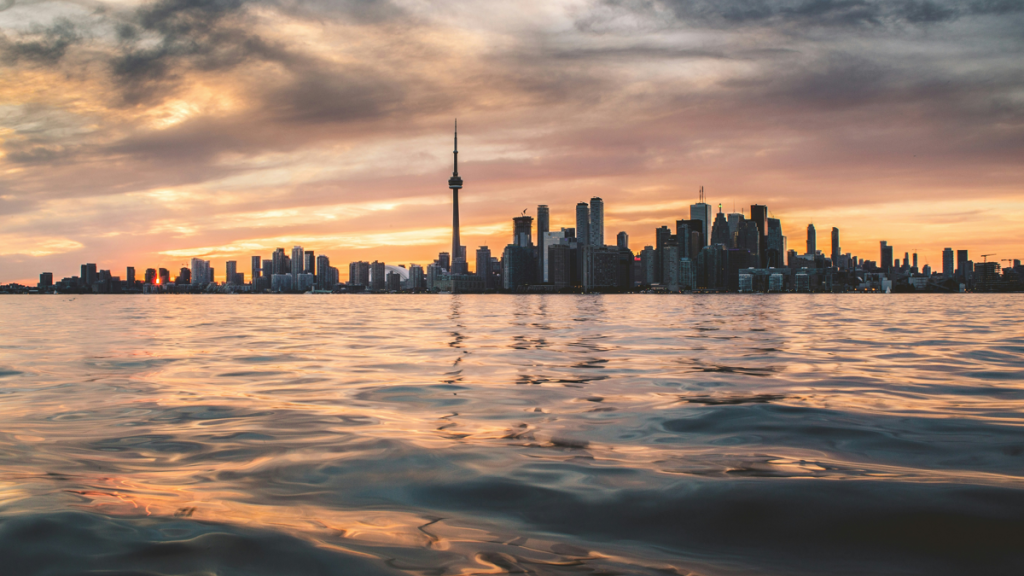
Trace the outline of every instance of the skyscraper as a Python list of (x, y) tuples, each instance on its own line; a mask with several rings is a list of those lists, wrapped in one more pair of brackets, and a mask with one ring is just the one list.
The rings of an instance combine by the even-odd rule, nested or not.
[(831, 254), (832, 264), (834, 267), (838, 267), (841, 253), (840, 244), (839, 229), (833, 226), (831, 234)]
[(458, 194), (463, 185), (463, 180), (458, 174), (457, 126), (457, 119), (455, 122), (454, 147), (454, 168), (452, 177), (449, 180), (449, 187), (452, 191), (453, 199), (453, 222), (452, 251), (451, 253), (453, 258), (458, 257), (461, 251), (459, 215)]
[(299, 285), (299, 280), (298, 276), (303, 273), (304, 255), (304, 249), (300, 246), (294, 246), (291, 253), (291, 263), (292, 287), (296, 289)]
[(257, 255), (251, 257), (251, 281), (254, 286), (257, 280), (261, 275), (261, 257)]
[[(729, 248), (731, 244), (728, 221), (722, 212), (720, 204), (720, 211), (715, 215), (715, 219), (711, 231), (711, 245), (719, 244)], [(683, 254), (684, 258), (687, 255)]]
[(525, 215), (513, 219), (514, 225), (514, 229), (513, 244), (520, 247), (528, 247), (532, 246), (532, 226), (533, 218)]
[(598, 197), (592, 197), (590, 204), (590, 226), (589, 231), (590, 239), (589, 244), (593, 246), (604, 246), (604, 211), (603, 200)]
[(483, 289), (488, 290), (494, 288), (490, 269), (491, 253), (488, 246), (480, 246), (476, 252), (476, 266), (475, 271), (476, 275), (480, 276), (483, 282)]
[(967, 279), (968, 273), (968, 265), (969, 259), (968, 250), (957, 250), (957, 259), (956, 274), (962, 277), (963, 281)]
[(893, 266), (893, 246), (888, 246), (887, 241), (880, 241), (880, 268), (887, 273), (892, 272)]
[(235, 276), (237, 272), (237, 261), (231, 260), (226, 262), (226, 267), (225, 284), (235, 284)]
[[(330, 267), (329, 257), (325, 255), (316, 256), (316, 268), (320, 273), (316, 278), (316, 282), (318, 290), (328, 290), (333, 289), (334, 285), (326, 273)], [(313, 254), (312, 251), (306, 254)], [(310, 274), (314, 272), (306, 272)]]
[(590, 216), (588, 203), (583, 202), (579, 202), (576, 207), (576, 236), (580, 245), (587, 245), (590, 241)]
[[(779, 219), (773, 218), (767, 218), (767, 238), (766, 261), (760, 264), (756, 254), (757, 250), (748, 251), (751, 255), (748, 262), (760, 267), (769, 268), (774, 267), (778, 268), (783, 266), (783, 258), (786, 252), (785, 245), (785, 238), (782, 234), (781, 223)], [(756, 230), (756, 226), (750, 226), (749, 230)]]
[(621, 249), (629, 249), (628, 234), (624, 231), (620, 231), (617, 236), (617, 247)]
[(703, 244), (701, 247), (708, 245), (710, 237), (709, 233), (712, 217), (712, 207), (705, 202), (703, 187), (701, 187), (699, 194), (699, 202), (690, 206), (690, 220), (701, 220), (703, 226), (701, 231)]
[(136, 277), (136, 272), (134, 267), (127, 267), (126, 276), (126, 285), (129, 290), (135, 287)]
[(768, 221), (767, 207), (763, 205), (756, 205), (751, 205), (751, 215), (750, 220), (754, 222), (757, 227), (758, 235), (758, 242), (757, 257), (758, 266), (766, 266), (768, 262), (767, 253), (767, 219)]
[(948, 247), (943, 250), (943, 265), (942, 272), (944, 276), (951, 278), (954, 273), (954, 257), (953, 250)]
[(547, 205), (538, 205), (537, 210), (538, 240), (537, 244), (539, 248), (538, 267), (539, 265), (537, 278), (543, 281), (547, 264), (546, 238), (546, 234), (549, 230), (549, 209)]
[(303, 273), (308, 274), (316, 274), (316, 262), (315, 255), (314, 251), (308, 251), (304, 253), (304, 258)]
[(817, 253), (816, 246), (816, 232), (815, 228), (813, 224), (809, 224), (807, 228), (807, 254), (812, 256)]

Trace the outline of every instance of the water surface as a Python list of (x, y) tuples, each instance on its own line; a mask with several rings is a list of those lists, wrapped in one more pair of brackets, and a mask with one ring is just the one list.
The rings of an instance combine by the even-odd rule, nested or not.
[(1024, 574), (1024, 308), (1018, 295), (835, 295), (203, 296), (2, 296), (0, 302), (0, 561), (15, 574), (76, 574), (92, 571), (126, 574), (1007, 574)]

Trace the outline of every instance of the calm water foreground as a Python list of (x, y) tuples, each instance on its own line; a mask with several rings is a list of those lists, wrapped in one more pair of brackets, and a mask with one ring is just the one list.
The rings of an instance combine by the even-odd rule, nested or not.
[(1023, 574), (1024, 566), (1024, 303), (1020, 295), (524, 296), (12, 296), (0, 297), (0, 574), (303, 574)]

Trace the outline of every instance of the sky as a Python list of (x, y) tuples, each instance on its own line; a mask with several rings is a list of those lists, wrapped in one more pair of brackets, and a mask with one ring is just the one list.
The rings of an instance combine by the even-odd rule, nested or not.
[(1024, 0), (519, 0), (515, 2), (392, 0), (0, 0), (0, 282), (35, 283), (41, 271), (72, 277), (86, 261), (123, 277), (125, 267), (178, 269), (194, 256), (212, 260), (221, 281), (226, 260), (236, 259), (248, 278), (250, 256), (296, 245), (327, 255), (345, 278), (350, 260), (427, 264), (451, 246), (452, 121), (459, 120), (461, 234), (471, 254), (482, 244), (497, 254), (512, 240), (512, 217), (549, 204), (553, 229), (574, 225), (574, 204), (599, 195), (605, 202), (606, 243), (625, 230), (635, 252), (654, 242), (654, 229), (687, 217), (702, 185), (715, 210), (747, 212), (751, 204), (765, 204), (782, 223), (789, 247), (804, 252), (807, 224), (816, 225), (819, 249), (828, 253), (830, 228), (840, 228), (843, 251), (877, 261), (880, 239), (940, 270), (942, 248), (969, 249), (973, 260), (1024, 257)]

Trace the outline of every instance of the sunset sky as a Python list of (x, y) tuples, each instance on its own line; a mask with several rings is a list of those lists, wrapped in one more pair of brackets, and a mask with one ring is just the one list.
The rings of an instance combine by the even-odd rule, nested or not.
[(573, 225), (575, 203), (599, 195), (606, 205), (606, 243), (624, 229), (635, 252), (654, 240), (654, 228), (687, 216), (700, 188), (727, 212), (763, 203), (782, 222), (789, 246), (803, 252), (807, 224), (818, 228), (818, 247), (828, 253), (830, 227), (841, 229), (843, 251), (877, 261), (879, 240), (894, 244), (897, 257), (918, 248), (923, 263), (941, 270), (942, 247), (998, 254), (994, 259), (1024, 257), (1024, 0), (861, 0), (520, 0), (516, 2), (388, 0), (268, 0), (54, 1), (0, 0), (0, 282), (34, 283), (44, 270), (61, 279), (88, 261), (123, 277), (126, 266), (178, 269), (194, 255), (212, 260), (222, 281), (225, 261), (234, 258), (249, 279), (249, 256), (298, 245), (330, 257), (345, 278), (350, 260), (428, 263), (450, 246), (452, 122), (459, 118), (462, 237), (470, 252), (486, 244), (497, 254), (511, 241), (511, 218), (542, 203), (551, 207), (552, 229)]

